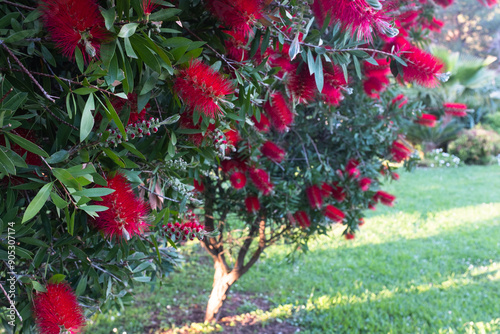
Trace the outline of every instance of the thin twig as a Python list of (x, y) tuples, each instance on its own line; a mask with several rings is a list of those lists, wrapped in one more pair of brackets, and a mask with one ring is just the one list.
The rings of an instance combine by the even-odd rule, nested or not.
[(311, 142), (318, 156), (320, 163), (323, 164), (323, 162), (319, 152), (316, 145), (314, 141), (309, 135), (308, 133), (307, 135)]
[[(76, 81), (69, 79), (55, 76), (50, 74), (32, 71), (30, 72), (33, 74), (52, 78), (56, 78), (69, 83), (87, 87), (96, 89), (99, 91), (104, 93), (108, 95), (117, 95), (107, 90), (94, 85), (90, 85), (86, 86), (81, 82)], [(4, 70), (19, 72), (25, 72), (23, 71), (18, 69), (14, 69), (0, 68), (0, 71), (6, 71)]]
[(73, 129), (78, 131), (79, 129), (75, 126), (66, 121), (61, 118), (57, 116), (46, 106), (44, 106), (44, 109), (55, 118), (62, 123), (63, 123), (68, 126), (72, 128)]
[(23, 321), (23, 320), (16, 307), (15, 306), (14, 302), (12, 301), (4, 288), (2, 284), (0, 284), (0, 286), (9, 303), (9, 304), (13, 306), (16, 313), (21, 322)]
[(10, 5), (20, 8), (26, 9), (29, 10), (35, 10), (35, 8), (33, 7), (28, 6), (20, 4), (5, 0), (2, 1), (2, 2), (7, 4)]
[(33, 82), (42, 92), (45, 97), (50, 101), (55, 104), (55, 101), (45, 90), (40, 84), (26, 68), (13, 52), (8, 48), (2, 40), (0, 40), (0, 44), (7, 52), (16, 62), (21, 68), (23, 71)]

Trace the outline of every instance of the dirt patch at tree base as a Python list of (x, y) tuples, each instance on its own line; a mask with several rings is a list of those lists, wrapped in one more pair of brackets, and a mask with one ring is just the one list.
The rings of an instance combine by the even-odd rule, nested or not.
[(225, 302), (219, 322), (216, 325), (203, 323), (205, 312), (205, 305), (193, 304), (188, 308), (172, 307), (169, 311), (168, 317), (170, 322), (175, 325), (176, 329), (169, 329), (159, 330), (156, 324), (160, 324), (159, 313), (152, 316), (151, 325), (144, 329), (146, 333), (157, 334), (181, 334), (204, 333), (215, 333), (219, 332), (237, 334), (251, 334), (255, 333), (264, 334), (289, 334), (301, 332), (300, 328), (292, 325), (280, 319), (273, 320), (263, 323), (261, 318), (256, 314), (251, 312), (241, 313), (241, 309), (248, 309), (267, 311), (270, 309), (269, 303), (266, 299), (247, 294), (239, 293), (233, 293), (229, 299)]

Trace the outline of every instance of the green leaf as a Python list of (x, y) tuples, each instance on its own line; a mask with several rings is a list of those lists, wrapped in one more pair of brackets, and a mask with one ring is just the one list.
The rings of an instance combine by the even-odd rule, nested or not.
[(65, 150), (60, 150), (51, 155), (46, 161), (51, 164), (55, 164), (63, 161), (69, 158), (69, 152)]
[(111, 159), (118, 165), (123, 168), (125, 167), (125, 164), (123, 160), (114, 152), (108, 148), (104, 148), (103, 150), (106, 155)]
[(118, 34), (118, 37), (125, 38), (127, 38), (133, 35), (134, 35), (135, 32), (139, 24), (137, 23), (129, 23), (124, 25), (123, 25)]
[(42, 285), (36, 281), (31, 280), (33, 281), (31, 281), (33, 289), (37, 290), (35, 291), (43, 292), (47, 292), (46, 288)]
[(294, 60), (296, 56), (300, 53), (300, 48), (299, 35), (300, 33), (298, 32), (293, 40), (289, 50), (289, 54), (290, 60)]
[(162, 9), (156, 12), (151, 14), (149, 18), (152, 21), (164, 21), (179, 14), (182, 10), (181, 9), (173, 8), (169, 8), (167, 9)]
[(108, 207), (99, 205), (83, 205), (78, 208), (87, 212), (87, 213), (92, 212), (99, 212), (108, 210)]
[(14, 142), (23, 148), (30, 152), (34, 153), (43, 157), (48, 158), (49, 156), (47, 152), (46, 152), (35, 144), (28, 140), (24, 138), (9, 132), (7, 132), (7, 136)]
[(64, 281), (66, 277), (65, 275), (61, 274), (54, 274), (48, 281), (49, 283), (54, 284), (60, 283)]
[(317, 56), (314, 66), (315, 80), (318, 91), (321, 93), (323, 89), (324, 83), (324, 77), (321, 56)]
[(115, 19), (116, 15), (115, 8), (113, 7), (106, 10), (102, 10), (101, 13), (105, 20), (105, 25), (107, 30), (111, 30), (111, 29), (113, 26)]
[(354, 55), (352, 56), (356, 72), (357, 75), (359, 79), (362, 79), (362, 77), (360, 65), (359, 61), (357, 57), (357, 56)]
[(6, 147), (0, 146), (0, 172), (4, 172), (6, 175), (11, 174), (15, 175), (16, 173), (16, 169), (14, 164), (4, 151), (8, 151)]
[(121, 145), (131, 153), (144, 160), (146, 160), (146, 158), (140, 151), (135, 148), (135, 146), (131, 144), (126, 142), (122, 142)]
[(85, 275), (83, 275), (80, 279), (77, 286), (75, 290), (75, 294), (78, 296), (80, 296), (85, 292), (87, 285), (87, 276)]
[(261, 55), (264, 55), (269, 45), (270, 35), (270, 28), (267, 28), (266, 32), (262, 40), (261, 47)]
[(77, 66), (81, 73), (85, 72), (84, 71), (84, 60), (83, 55), (80, 49), (81, 48), (77, 48), (79, 47), (75, 48), (75, 61), (76, 59)]
[(39, 212), (46, 202), (49, 196), (53, 186), (54, 182), (50, 182), (43, 186), (39, 191), (35, 197), (30, 203), (27, 208), (23, 216), (22, 223), (29, 221), (31, 219)]
[(71, 174), (71, 173), (64, 169), (58, 168), (54, 168), (51, 170), (53, 174), (60, 182), (69, 187), (80, 190), (82, 189), (82, 187), (78, 181)]
[(253, 58), (257, 51), (259, 47), (261, 38), (261, 34), (262, 34), (260, 29), (258, 29), (253, 40), (252, 41), (249, 56), (251, 58)]
[(49, 247), (46, 243), (38, 239), (30, 237), (21, 237), (23, 238), (19, 238), (19, 241), (26, 244), (33, 245), (41, 247)]
[(87, 138), (91, 131), (94, 125), (94, 118), (91, 111), (95, 109), (94, 98), (93, 94), (91, 94), (88, 99), (83, 110), (82, 115), (80, 130), (80, 142), (82, 142)]
[(85, 189), (71, 193), (72, 196), (78, 196), (83, 197), (81, 196), (92, 197), (100, 197), (108, 195), (116, 191), (114, 189), (104, 188), (87, 188), (89, 189)]
[(97, 91), (97, 89), (93, 88), (85, 87), (81, 87), (83, 88), (80, 88), (73, 90), (73, 93), (75, 93), (79, 95), (88, 95)]
[(52, 191), (50, 194), (52, 201), (56, 206), (57, 208), (62, 209), (68, 206), (68, 202), (64, 201), (58, 194)]
[(125, 138), (127, 137), (126, 132), (124, 126), (115, 109), (108, 98), (105, 96), (104, 96), (106, 104), (107, 109), (109, 112), (113, 121), (114, 121), (116, 126), (117, 126), (121, 133), (124, 139)]
[(134, 51), (129, 38), (127, 37), (128, 38), (124, 38), (124, 43), (125, 51), (128, 57), (136, 59), (138, 59), (138, 57)]
[(32, 29), (28, 30), (23, 30), (10, 35), (10, 36), (4, 39), (3, 41), (6, 43), (12, 43), (17, 42), (24, 39), (28, 37), (34, 36), (34, 35), (36, 32), (36, 30)]

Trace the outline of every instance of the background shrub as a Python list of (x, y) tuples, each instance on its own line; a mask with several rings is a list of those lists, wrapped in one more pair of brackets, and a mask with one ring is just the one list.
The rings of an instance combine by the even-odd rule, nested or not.
[(500, 135), (493, 131), (484, 129), (480, 126), (474, 127), (474, 129), (463, 131), (461, 135), (454, 141), (449, 144), (449, 153), (456, 155), (467, 164), (487, 164), (491, 162), (493, 155), (497, 155), (500, 151)]

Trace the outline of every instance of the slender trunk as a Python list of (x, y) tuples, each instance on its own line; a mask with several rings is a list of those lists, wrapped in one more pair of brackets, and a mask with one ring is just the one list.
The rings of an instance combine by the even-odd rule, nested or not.
[(214, 267), (215, 271), (214, 275), (213, 288), (207, 305), (205, 317), (205, 321), (208, 322), (218, 321), (221, 313), (221, 309), (227, 296), (229, 290), (231, 286), (239, 277), (239, 275), (233, 271), (227, 273), (226, 267), (219, 258), (218, 260), (214, 260)]

